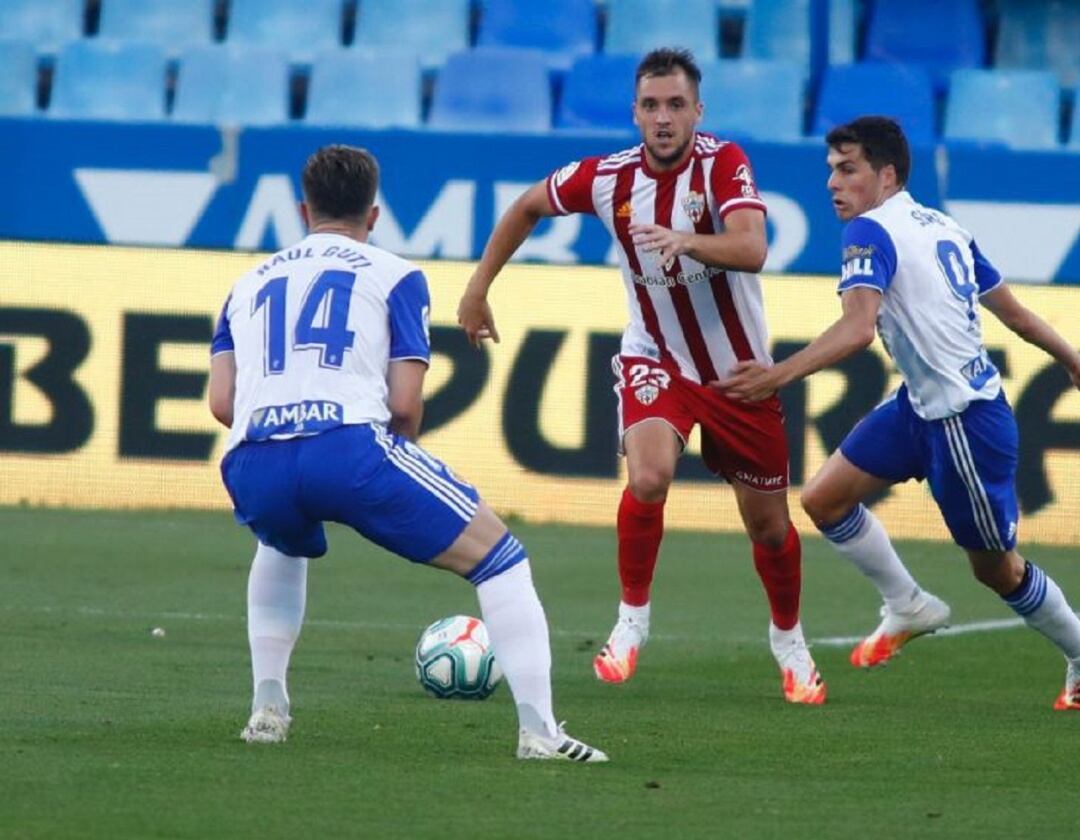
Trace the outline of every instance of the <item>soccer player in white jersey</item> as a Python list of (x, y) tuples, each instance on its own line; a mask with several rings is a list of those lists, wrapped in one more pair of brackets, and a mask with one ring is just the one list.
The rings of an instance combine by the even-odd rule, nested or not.
[(323, 521), (345, 523), (373, 542), (409, 560), (455, 572), (474, 585), (495, 653), (509, 684), (519, 715), (518, 758), (606, 762), (607, 755), (565, 734), (552, 715), (548, 627), (524, 549), (468, 484), (415, 443), (422, 416), (422, 384), (430, 357), (428, 333), (429, 297), (425, 276), (413, 265), (366, 242), (379, 213), (373, 203), (378, 183), (378, 163), (366, 150), (330, 145), (310, 156), (303, 171), (302, 215), (310, 234), (296, 245), (276, 253), (237, 281), (225, 304), (213, 340), (209, 397), (212, 414), (231, 430), (221, 471), (239, 522), (248, 526), (259, 539), (248, 583), (248, 626), (254, 685), (252, 715), (241, 736), (248, 742), (284, 742), (291, 721), (285, 674), (304, 614), (308, 560), (327, 553)]
[(783, 696), (790, 702), (821, 704), (827, 691), (807, 648), (800, 623), (801, 545), (787, 508), (788, 449), (779, 399), (747, 404), (713, 392), (705, 385), (742, 359), (770, 362), (759, 272), (766, 257), (765, 206), (757, 191), (749, 162), (739, 146), (696, 131), (703, 110), (698, 94), (701, 73), (687, 51), (662, 49), (647, 54), (637, 68), (633, 115), (644, 142), (616, 154), (573, 162), (528, 189), (498, 222), (459, 306), (459, 320), (472, 342), (499, 338), (486, 294), (498, 273), (542, 217), (578, 212), (597, 215), (616, 241), (631, 319), (613, 363), (619, 406), (619, 436), (629, 475), (617, 514), (618, 568), (622, 590), (617, 622), (593, 666), (599, 680), (620, 683), (632, 677), (650, 626), (650, 591), (663, 531), (663, 509), (678, 459), (694, 426), (701, 425), (704, 462), (713, 472), (731, 482), (770, 607), (769, 641), (781, 671)]
[(982, 344), (981, 315), (984, 306), (1020, 337), (1044, 350), (1064, 366), (1074, 384), (1080, 389), (1080, 354), (1045, 321), (1018, 302), (966, 230), (945, 214), (918, 204), (905, 188), (911, 164), (906, 139), (898, 124), (884, 117), (861, 117), (828, 133), (829, 188), (837, 214), (845, 222), (841, 282), (842, 317), (807, 347), (773, 367), (745, 361), (716, 386), (741, 399), (768, 399), (777, 389), (857, 352), (871, 343), (876, 329), (904, 379), (899, 390), (858, 423), (803, 491), (802, 505), (830, 542), (874, 583), (884, 600), (881, 624), (852, 650), (851, 662), (861, 668), (886, 663), (908, 640), (946, 626), (951, 610), (941, 599), (921, 589), (896, 554), (883, 527), (861, 501), (896, 482), (925, 478), (955, 542), (967, 552), (975, 578), (997, 593), (1030, 626), (1047, 636), (1067, 657), (1066, 684), (1055, 703), (1055, 709), (1080, 709), (1080, 622), (1057, 585), (1041, 568), (1017, 552), (1018, 505), (1015, 490), (1018, 444), (1017, 424), (1002, 389), (1000, 376)]

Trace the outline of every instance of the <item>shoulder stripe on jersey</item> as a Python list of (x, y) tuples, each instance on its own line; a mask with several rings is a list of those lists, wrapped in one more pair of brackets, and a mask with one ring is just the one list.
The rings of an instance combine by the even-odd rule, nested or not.
[(602, 172), (609, 173), (620, 169), (628, 165), (636, 163), (640, 160), (641, 152), (641, 146), (637, 146), (610, 155), (600, 160), (597, 166), (597, 173)]
[(748, 207), (767, 211), (767, 207), (763, 201), (757, 198), (737, 197), (723, 203), (718, 210), (718, 214), (722, 220), (729, 212), (742, 207)]
[(559, 199), (557, 190), (554, 185), (554, 173), (547, 178), (546, 187), (549, 199), (552, 205), (559, 215), (568, 215), (568, 212)]
[[(687, 343), (700, 382), (704, 384), (718, 378), (716, 371), (711, 359), (701, 326), (697, 319), (690, 293), (686, 286), (676, 281), (682, 270), (681, 259), (675, 258), (664, 270), (664, 274), (673, 281), (668, 289), (677, 318)], [(654, 214), (655, 224), (671, 229), (677, 179), (665, 178), (657, 182)]]
[[(727, 273), (721, 272), (710, 277), (710, 289), (724, 328), (736, 357), (740, 361), (753, 359), (754, 355), (733, 298)], [(699, 159), (695, 164), (691, 176), (691, 190), (706, 196), (706, 203), (710, 196), (705, 183), (704, 166)], [(695, 232), (703, 234), (715, 233), (711, 214), (707, 206), (695, 226)]]
[[(628, 262), (632, 275), (642, 275), (641, 266), (629, 230), (630, 220), (629, 216), (620, 217), (615, 209), (631, 202), (636, 169), (628, 166), (617, 173), (611, 206), (612, 218), (612, 228)], [(631, 280), (642, 315), (645, 328), (659, 349), (661, 358), (668, 358), (668, 350), (659, 326), (659, 320), (647, 290), (641, 285)]]

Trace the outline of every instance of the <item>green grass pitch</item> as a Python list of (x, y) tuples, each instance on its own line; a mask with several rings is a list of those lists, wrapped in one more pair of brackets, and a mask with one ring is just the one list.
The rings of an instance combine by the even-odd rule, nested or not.
[[(531, 554), (535, 577), (551, 622), (557, 714), (574, 734), (609, 751), (611, 764), (591, 766), (515, 761), (515, 716), (505, 685), (486, 703), (439, 702), (423, 695), (412, 674), (412, 649), (419, 631), (436, 617), (477, 610), (471, 587), (447, 574), (410, 567), (337, 527), (331, 531), (331, 554), (311, 567), (306, 626), (293, 660), (290, 684), (295, 721), (287, 744), (249, 747), (236, 737), (247, 716), (250, 689), (244, 617), (246, 575), (253, 541), (224, 514), (102, 513), (0, 509), (0, 834), (4, 838), (256, 838), (837, 837), (1046, 837), (1067, 834), (1080, 810), (1075, 773), (1080, 716), (1050, 711), (1065, 669), (1050, 643), (1022, 628), (975, 632), (918, 640), (884, 670), (864, 674), (847, 665), (847, 646), (818, 643), (813, 651), (831, 692), (824, 708), (788, 707), (765, 640), (767, 610), (743, 537), (672, 533), (665, 538), (654, 593), (653, 636), (631, 684), (614, 687), (598, 683), (589, 665), (615, 614), (614, 529), (514, 526)], [(803, 620), (811, 639), (856, 635), (875, 626), (877, 603), (871, 586), (819, 539), (807, 536), (805, 544)], [(1009, 610), (972, 580), (957, 549), (910, 542), (900, 547), (923, 584), (952, 602), (956, 625), (1010, 618)], [(1080, 568), (1076, 550), (1028, 550), (1080, 605)]]

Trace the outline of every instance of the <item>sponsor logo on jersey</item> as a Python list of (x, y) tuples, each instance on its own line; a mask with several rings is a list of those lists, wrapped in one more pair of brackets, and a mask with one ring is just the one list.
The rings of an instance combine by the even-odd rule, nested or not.
[(556, 172), (553, 180), (556, 188), (561, 187), (566, 181), (570, 179), (580, 166), (580, 161), (574, 161), (564, 166)]
[(872, 277), (874, 274), (872, 261), (871, 257), (863, 257), (849, 260), (843, 264), (841, 272), (841, 283), (853, 277), (861, 276)]
[(973, 390), (979, 390), (997, 373), (997, 369), (990, 360), (984, 348), (978, 356), (972, 359), (960, 368), (960, 372)]
[(664, 287), (669, 288), (678, 285), (688, 286), (707, 281), (714, 276), (722, 274), (722, 270), (711, 266), (707, 266), (698, 271), (681, 271), (676, 276), (635, 274), (632, 275), (634, 283), (640, 285), (648, 287)]
[(850, 260), (865, 257), (870, 257), (874, 254), (875, 248), (873, 245), (859, 246), (861, 245), (850, 245), (843, 249), (842, 261), (846, 262)]
[(697, 224), (703, 216), (706, 205), (704, 194), (692, 191), (682, 199), (682, 206), (684, 210), (693, 223)]
[(636, 389), (634, 393), (635, 398), (642, 404), (646, 406), (651, 405), (659, 397), (659, 389), (656, 385), (647, 384)]
[(747, 164), (740, 164), (736, 170), (733, 179), (742, 182), (741, 193), (743, 197), (757, 197), (753, 176), (750, 169)]
[(630, 218), (632, 215), (632, 207), (630, 201), (624, 201), (617, 209), (615, 214), (617, 218)]
[(343, 424), (343, 411), (340, 403), (322, 400), (305, 400), (300, 402), (259, 408), (252, 413), (246, 437), (250, 441), (261, 441), (276, 436), (290, 436), (304, 434), (314, 434), (332, 429)]

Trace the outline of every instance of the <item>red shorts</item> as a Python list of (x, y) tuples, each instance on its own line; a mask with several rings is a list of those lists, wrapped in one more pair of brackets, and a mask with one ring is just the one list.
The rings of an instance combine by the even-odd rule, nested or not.
[(620, 427), (619, 432), (620, 447), (627, 431), (633, 426), (650, 419), (662, 419), (673, 428), (685, 445), (695, 424), (701, 424), (702, 459), (710, 470), (730, 481), (737, 481), (754, 489), (767, 492), (786, 490), (789, 484), (788, 448), (781, 405), (776, 395), (759, 402), (735, 401), (709, 388), (686, 379), (673, 369), (645, 357), (615, 356), (611, 362), (617, 381), (615, 390), (619, 398)]

